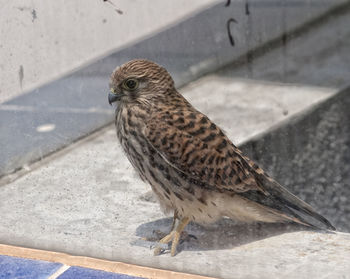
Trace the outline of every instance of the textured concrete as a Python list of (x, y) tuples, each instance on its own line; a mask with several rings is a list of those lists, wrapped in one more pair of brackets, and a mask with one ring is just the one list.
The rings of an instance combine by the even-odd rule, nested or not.
[(243, 64), (237, 63), (233, 63), (216, 73), (216, 75), (236, 78), (238, 77), (269, 81), (288, 83), (303, 84), (336, 88), (340, 89), (349, 85), (350, 67), (349, 68), (350, 58), (349, 48), (350, 44), (350, 31), (348, 27), (350, 24), (349, 7), (347, 7), (322, 19), (322, 24), (317, 28), (305, 28), (304, 32), (287, 37), (286, 42), (278, 47), (273, 49), (266, 49), (262, 55), (254, 55), (245, 57)]
[(207, 114), (210, 118), (221, 126), (230, 136), (233, 141), (238, 144), (262, 132), (295, 114), (300, 112), (309, 106), (319, 102), (334, 94), (337, 89), (276, 83), (228, 77), (211, 74), (191, 83), (181, 90), (191, 103)]
[[(157, 237), (157, 229), (166, 233), (172, 221), (160, 212), (158, 203), (148, 194), (149, 186), (144, 184), (135, 173), (119, 147), (113, 127), (109, 127), (99, 133), (79, 142), (47, 159), (37, 168), (14, 181), (0, 187), (0, 209), (1, 213), (0, 226), (0, 242), (4, 243), (66, 252), (74, 254), (104, 258), (155, 267), (210, 276), (229, 278), (318, 278), (322, 276), (346, 277), (350, 272), (348, 262), (350, 255), (350, 236), (346, 234), (331, 234), (302, 231), (297, 227), (290, 227), (279, 225), (244, 225), (225, 219), (209, 227), (202, 227), (192, 223), (187, 229), (187, 233), (194, 236), (180, 246), (181, 252), (175, 258), (165, 255), (154, 257), (150, 248), (154, 243), (151, 239)], [(187, 97), (201, 110), (214, 118), (227, 132), (230, 138), (240, 141), (252, 136), (257, 128), (264, 129), (280, 122), (306, 106), (331, 96), (333, 91), (310, 87), (298, 87), (275, 84), (257, 83), (242, 80), (212, 79), (208, 76), (204, 81), (191, 84), (185, 91)], [(218, 89), (209, 99), (200, 97), (205, 92), (209, 92), (214, 88)], [(227, 114), (232, 116), (232, 126), (227, 121)], [(235, 125), (235, 119), (240, 119), (239, 123)], [(265, 116), (256, 119), (257, 114)]]
[(284, 185), (315, 207), (324, 215), (330, 219), (339, 230), (350, 232), (350, 224), (349, 220), (350, 212), (350, 122), (350, 87), (324, 102), (313, 107), (275, 129), (268, 131), (262, 136), (250, 141), (243, 146), (243, 150), (258, 162)]

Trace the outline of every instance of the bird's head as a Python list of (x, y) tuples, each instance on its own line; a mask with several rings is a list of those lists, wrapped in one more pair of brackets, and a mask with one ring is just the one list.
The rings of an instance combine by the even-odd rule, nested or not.
[(168, 72), (162, 67), (153, 62), (142, 59), (137, 59), (128, 62), (115, 69), (111, 76), (110, 83), (110, 92), (108, 96), (108, 100), (110, 104), (117, 101), (126, 102), (135, 102), (143, 100), (149, 100), (160, 98), (172, 92), (174, 88), (174, 81)]

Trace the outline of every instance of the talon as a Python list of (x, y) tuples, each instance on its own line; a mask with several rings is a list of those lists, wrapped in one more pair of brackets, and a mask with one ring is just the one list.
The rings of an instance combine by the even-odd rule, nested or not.
[(154, 250), (154, 256), (157, 256), (163, 253), (165, 251), (160, 247), (156, 247)]
[(162, 243), (160, 242), (152, 246), (155, 247), (154, 250), (154, 254), (155, 256), (159, 255), (163, 253), (169, 248), (167, 244), (166, 243)]
[(157, 246), (154, 251), (154, 255), (159, 255), (165, 251), (165, 249), (161, 246), (170, 243), (168, 242), (172, 242), (171, 249), (171, 256), (175, 256), (176, 252), (176, 249), (180, 239), (181, 234), (186, 225), (190, 222), (189, 218), (185, 217), (183, 218), (182, 218), (175, 230), (170, 232), (170, 233), (160, 240)]

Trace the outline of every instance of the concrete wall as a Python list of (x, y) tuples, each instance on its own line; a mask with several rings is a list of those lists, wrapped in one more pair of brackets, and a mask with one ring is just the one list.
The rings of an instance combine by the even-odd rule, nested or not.
[[(13, 172), (55, 151), (112, 121), (112, 112), (108, 106), (105, 95), (108, 90), (108, 80), (110, 74), (116, 66), (128, 60), (141, 57), (153, 60), (166, 67), (175, 79), (177, 86), (190, 82), (202, 75), (240, 58), (249, 58), (248, 51), (264, 47), (272, 42), (281, 41), (284, 33), (300, 32), (319, 23), (321, 18), (349, 4), (346, 0), (326, 1), (293, 1), (287, 3), (283, 0), (263, 1), (234, 1), (228, 6), (221, 2), (211, 1), (196, 1), (186, 2), (153, 1), (151, 6), (141, 1), (120, 1), (116, 2), (80, 1), (66, 3), (61, 1), (47, 2), (37, 0), (29, 3), (22, 1), (15, 1), (3, 6), (0, 17), (1, 39), (0, 54), (0, 76), (2, 77), (0, 87), (0, 102), (6, 100), (0, 107), (0, 117), (5, 125), (0, 125), (0, 144), (7, 147), (0, 150), (0, 176)], [(234, 47), (230, 45), (227, 32), (227, 20), (234, 17), (238, 24), (232, 24), (231, 32), (235, 41)], [(64, 71), (66, 76), (23, 94), (22, 93), (30, 88), (62, 74)], [(112, 54), (96, 59), (103, 53), (109, 53), (111, 49), (115, 49)], [(42, 127), (51, 129), (43, 132)], [(122, 9), (122, 14), (115, 9)], [(79, 69), (74, 68), (87, 64)]]
[(325, 216), (341, 231), (350, 231), (350, 108), (350, 88), (347, 88), (324, 102), (309, 109), (283, 124), (242, 145), (241, 148), (282, 184), (288, 187), (293, 192), (316, 208), (319, 212)]
[(11, 1), (1, 1), (0, 16), (0, 103), (26, 91), (65, 74), (109, 52), (140, 40), (190, 15), (218, 2), (217, 0), (180, 0), (174, 1), (152, 0), (152, 4), (147, 1), (112, 0), (108, 1), (96, 0), (79, 0), (71, 1), (57, 0), (53, 1), (37, 0), (28, 1), (24, 0), (15, 0)]
[[(168, 67), (172, 66), (171, 71), (187, 69), (182, 73), (178, 71), (176, 78), (181, 81), (190, 81), (199, 74), (211, 71), (236, 59), (248, 51), (297, 28), (340, 5), (349, 2), (345, 0), (332, 0), (291, 1), (277, 0), (270, 1), (254, 0), (235, 0), (227, 7), (225, 1), (211, 0), (171, 1), (153, 0), (151, 5), (146, 1), (111, 0), (107, 1), (97, 0), (55, 1), (35, 0), (31, 1), (22, 0), (2, 1), (0, 12), (0, 103), (28, 91), (88, 64), (109, 53), (122, 49), (126, 49), (147, 38), (202, 12), (200, 20), (191, 21), (162, 36), (157, 44), (147, 43), (142, 46), (142, 50), (133, 48), (128, 52), (120, 53), (128, 59), (141, 56), (155, 59)], [(226, 26), (229, 18), (234, 18), (237, 23), (232, 25), (232, 33), (235, 43), (234, 48), (229, 43)], [(123, 56), (118, 56), (117, 63), (123, 62)]]

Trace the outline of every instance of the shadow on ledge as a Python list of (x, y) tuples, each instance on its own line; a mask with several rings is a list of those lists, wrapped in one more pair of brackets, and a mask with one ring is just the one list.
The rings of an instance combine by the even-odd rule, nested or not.
[[(282, 234), (298, 231), (311, 231), (311, 229), (297, 224), (287, 223), (253, 223), (249, 224), (243, 223), (239, 223), (227, 218), (223, 218), (215, 223), (205, 226), (200, 225), (192, 222), (185, 228), (185, 239), (182, 239), (178, 247), (178, 251), (186, 250), (197, 251), (225, 249), (229, 249), (260, 240)], [(133, 245), (151, 248), (156, 245), (161, 235), (163, 236), (169, 232), (172, 222), (172, 218), (163, 218), (158, 220), (142, 224), (136, 230), (136, 234), (140, 239), (131, 243)]]

